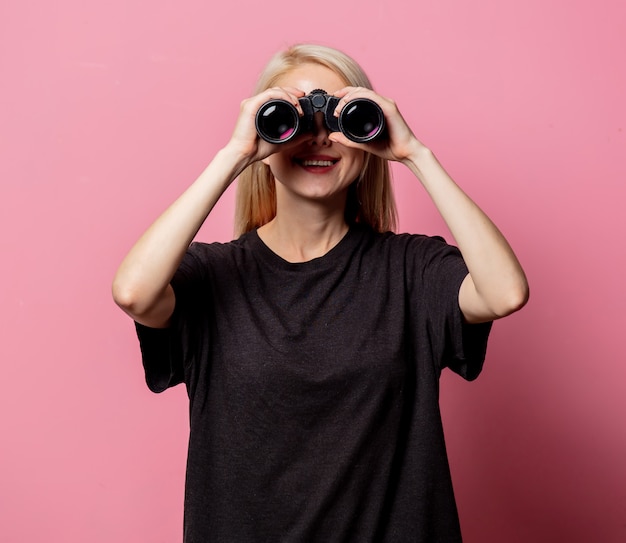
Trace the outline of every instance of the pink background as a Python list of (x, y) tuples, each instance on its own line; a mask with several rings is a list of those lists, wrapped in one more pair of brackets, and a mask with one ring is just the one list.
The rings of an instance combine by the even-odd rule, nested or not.
[[(182, 387), (156, 397), (145, 388), (133, 325), (112, 303), (109, 284), (120, 260), (139, 234), (197, 175), (229, 136), (240, 106), (270, 54), (293, 41), (316, 41), (342, 48), (362, 62), (380, 92), (394, 98), (420, 138), (434, 150), (450, 172), (507, 234), (531, 280), (531, 302), (524, 311), (495, 325), (484, 375), (471, 385), (450, 374), (442, 379), (442, 405), (461, 519), (467, 543), (626, 542), (626, 358), (624, 351), (626, 195), (626, 11), (623, 0), (587, 2), (572, 0), (479, 1), (347, 0), (340, 2), (236, 2), (111, 0), (107, 2), (6, 0), (0, 6), (0, 147), (1, 335), (2, 391), (0, 395), (0, 540), (4, 542), (170, 542), (180, 540), (187, 431), (186, 395)], [(447, 234), (419, 184), (403, 168), (394, 168), (403, 231)], [(233, 190), (228, 191), (202, 232), (202, 239), (230, 239)]]

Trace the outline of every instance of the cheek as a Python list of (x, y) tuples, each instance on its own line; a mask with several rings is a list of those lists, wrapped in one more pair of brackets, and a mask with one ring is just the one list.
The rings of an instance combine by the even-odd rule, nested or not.
[(281, 172), (285, 172), (288, 167), (289, 169), (292, 165), (290, 160), (286, 160), (280, 154), (276, 154), (264, 159), (263, 158), (263, 163), (267, 165), (270, 169), (275, 178), (281, 178)]
[(366, 164), (366, 160), (365, 153), (361, 151), (358, 151), (350, 158), (351, 162), (350, 169), (350, 173), (355, 179), (359, 177), (364, 168)]

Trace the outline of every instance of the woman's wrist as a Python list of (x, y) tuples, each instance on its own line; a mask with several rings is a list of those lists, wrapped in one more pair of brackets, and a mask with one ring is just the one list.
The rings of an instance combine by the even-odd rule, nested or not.
[(230, 144), (228, 144), (218, 151), (213, 161), (217, 161), (222, 164), (224, 168), (231, 170), (233, 179), (237, 177), (251, 162), (249, 158), (237, 148)]
[(402, 163), (410, 169), (414, 173), (419, 176), (424, 169), (434, 159), (434, 155), (431, 150), (422, 144), (419, 140), (415, 139), (412, 143), (407, 154), (406, 158), (402, 160)]

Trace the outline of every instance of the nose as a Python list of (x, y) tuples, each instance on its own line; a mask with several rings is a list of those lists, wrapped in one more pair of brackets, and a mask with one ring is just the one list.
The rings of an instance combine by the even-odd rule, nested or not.
[(330, 141), (328, 138), (329, 132), (324, 121), (324, 117), (322, 112), (316, 112), (314, 115), (311, 135), (312, 134), (311, 142), (313, 145), (326, 146), (330, 145)]

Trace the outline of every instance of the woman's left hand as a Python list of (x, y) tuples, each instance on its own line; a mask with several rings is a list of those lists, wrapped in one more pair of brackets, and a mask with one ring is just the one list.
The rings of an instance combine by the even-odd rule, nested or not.
[(338, 117), (342, 109), (352, 100), (359, 98), (367, 98), (377, 103), (381, 108), (385, 117), (386, 131), (385, 137), (366, 143), (357, 143), (350, 140), (340, 132), (334, 132), (328, 137), (332, 141), (353, 148), (361, 149), (386, 159), (401, 162), (407, 160), (417, 152), (425, 147), (415, 136), (401, 114), (394, 100), (382, 97), (370, 89), (359, 87), (346, 87), (334, 93), (334, 97), (340, 98), (334, 115)]

